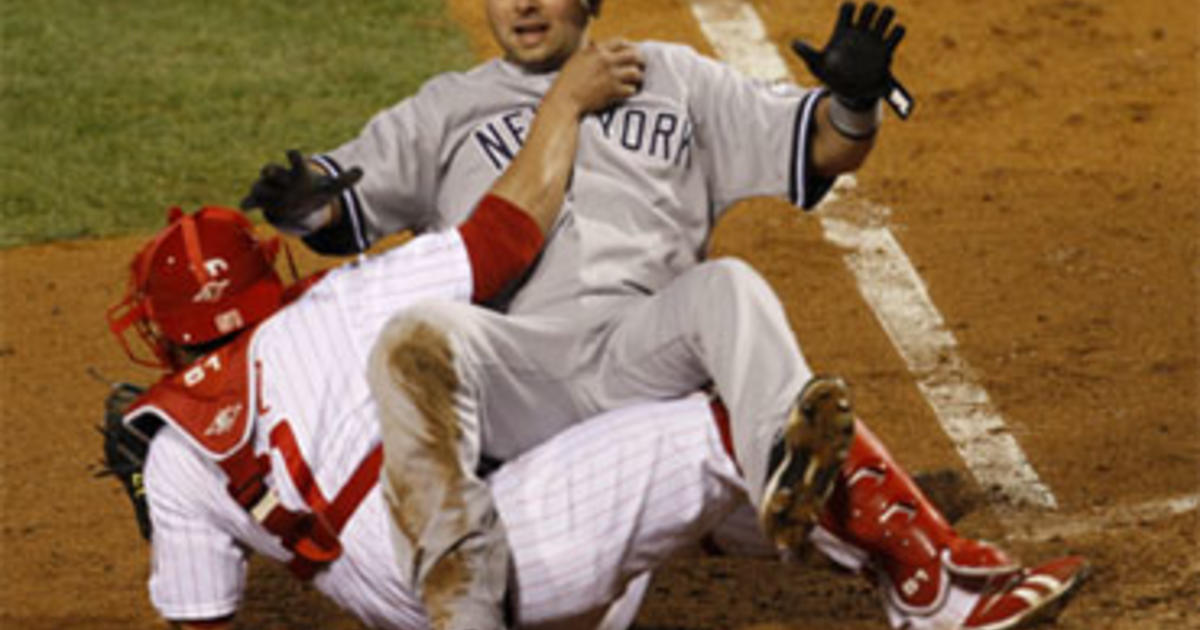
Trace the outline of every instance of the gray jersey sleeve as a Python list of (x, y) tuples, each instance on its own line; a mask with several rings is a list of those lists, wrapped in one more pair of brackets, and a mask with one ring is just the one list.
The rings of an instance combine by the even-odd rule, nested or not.
[(832, 184), (832, 180), (820, 177), (812, 172), (809, 158), (813, 115), (817, 103), (824, 95), (823, 90), (805, 89), (791, 84), (766, 82), (746, 77), (726, 64), (701, 55), (684, 46), (662, 45), (663, 56), (689, 87), (688, 106), (694, 123), (699, 158), (704, 161), (712, 201), (719, 213), (738, 200), (754, 196), (785, 197), (800, 207), (809, 208), (816, 204)]
[(380, 237), (406, 230), (421, 232), (451, 227), (463, 221), (521, 146), (533, 111), (553, 78), (547, 75), (525, 75), (513, 66), (494, 60), (465, 72), (447, 72), (428, 81), (418, 93), (373, 117), (358, 137), (315, 159), (334, 175), (356, 166), (364, 169), (363, 179), (341, 196), (346, 219), (333, 227), (304, 239), (317, 252), (346, 254), (362, 251)]
[(363, 169), (363, 177), (354, 187), (344, 192), (340, 200), (346, 216), (339, 231), (307, 239), (314, 249), (331, 253), (345, 253), (365, 250), (372, 242), (386, 235), (406, 230), (422, 231), (437, 224), (434, 199), (438, 182), (439, 153), (445, 133), (446, 121), (438, 104), (445, 98), (445, 81), (434, 80), (426, 84), (418, 93), (375, 115), (356, 138), (325, 154), (313, 158), (334, 175), (356, 166)]

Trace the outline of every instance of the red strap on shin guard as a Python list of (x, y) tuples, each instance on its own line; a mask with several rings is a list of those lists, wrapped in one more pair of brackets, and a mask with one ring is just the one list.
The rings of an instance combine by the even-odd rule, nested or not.
[(494, 297), (520, 277), (538, 255), (544, 242), (541, 230), (531, 217), (517, 206), (502, 198), (489, 194), (480, 201), (470, 219), (458, 228), (466, 246), (472, 269), (473, 281), (473, 302), (484, 302)]

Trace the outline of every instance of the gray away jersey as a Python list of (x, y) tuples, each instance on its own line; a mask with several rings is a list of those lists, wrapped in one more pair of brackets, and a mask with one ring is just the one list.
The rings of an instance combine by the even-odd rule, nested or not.
[[(562, 213), (540, 261), (510, 307), (511, 312), (547, 311), (565, 303), (592, 308), (608, 298), (655, 292), (703, 257), (713, 223), (734, 202), (752, 196), (785, 196), (800, 207), (813, 207), (833, 182), (811, 174), (808, 159), (812, 116), (822, 91), (755, 81), (685, 46), (647, 41), (639, 45), (647, 63), (644, 85), (639, 94), (609, 110), (587, 116), (582, 124), (574, 173)], [(417, 94), (374, 116), (359, 137), (317, 159), (335, 173), (355, 165), (364, 168), (364, 178), (341, 198), (351, 217), (335, 246), (321, 246), (320, 235), (309, 243), (321, 250), (359, 251), (384, 235), (409, 229), (420, 232), (459, 224), (514, 157), (524, 140), (537, 106), (557, 74), (533, 74), (497, 58), (465, 73), (446, 73), (429, 81)]]

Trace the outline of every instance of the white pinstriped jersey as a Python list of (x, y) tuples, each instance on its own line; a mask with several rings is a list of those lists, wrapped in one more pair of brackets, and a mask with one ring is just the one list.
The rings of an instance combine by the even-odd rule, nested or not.
[[(619, 595), (626, 581), (696, 535), (741, 499), (741, 483), (720, 445), (705, 400), (696, 397), (679, 402), (650, 404), (613, 414), (571, 432), (495, 475), (498, 507), (509, 528), (521, 583), (531, 585), (522, 596), (522, 615), (529, 620), (553, 618), (597, 607)], [(255, 329), (247, 362), (256, 453), (270, 452), (273, 470), (267, 481), (288, 509), (307, 510), (302, 490), (288, 470), (300, 460), (310, 470), (318, 493), (327, 498), (336, 495), (365, 456), (380, 442), (376, 411), (365, 378), (366, 357), (381, 327), (395, 314), (422, 299), (468, 301), (473, 286), (469, 261), (458, 231), (423, 235), (381, 256), (332, 271), (300, 298)], [(144, 474), (153, 527), (151, 600), (166, 619), (208, 619), (228, 615), (236, 609), (245, 579), (244, 546), (277, 560), (288, 561), (290, 553), (231, 498), (222, 470), (182, 433), (168, 426), (153, 440)], [(315, 578), (315, 586), (372, 627), (425, 628), (423, 609), (393, 560), (388, 512), (378, 484), (368, 494), (342, 532), (343, 555)], [(271, 440), (269, 436), (285, 429), (294, 437), (294, 449)]]
[[(306, 509), (303, 497), (287, 473), (289, 456), (303, 459), (324, 496), (332, 498), (379, 440), (375, 408), (363, 374), (371, 345), (388, 319), (409, 305), (425, 299), (468, 301), (473, 286), (467, 251), (457, 230), (421, 236), (380, 256), (334, 269), (295, 302), (272, 316), (254, 331), (247, 366), (262, 365), (243, 376), (251, 381), (255, 449), (272, 455), (272, 473), (267, 481), (289, 509)], [(235, 540), (242, 540), (270, 557), (285, 560), (290, 554), (261, 530), (228, 494), (223, 482), (192, 487), (186, 479), (205, 479), (202, 469), (217, 471), (216, 480), (224, 479), (215, 464), (193, 461), (174, 444), (185, 440), (182, 433), (165, 430), (154, 442), (145, 475), (154, 524), (152, 599), (167, 619), (208, 618), (230, 612), (242, 577)], [(376, 549), (374, 554), (363, 554), (364, 562), (377, 565), (366, 569), (347, 565), (333, 572), (349, 571), (327, 587), (333, 590), (350, 588), (359, 572), (377, 573), (390, 565), (390, 549)], [(283, 425), (291, 432), (297, 449), (293, 454), (269, 447), (271, 432)], [(391, 610), (420, 610), (412, 597), (396, 591), (389, 593)], [(388, 534), (382, 521), (370, 535), (386, 542)], [(346, 528), (352, 539), (360, 537), (353, 530), (364, 526), (351, 522)], [(207, 505), (204, 515), (219, 514), (221, 518), (198, 518), (197, 510)], [(173, 466), (191, 466), (190, 475), (177, 474)], [(376, 496), (366, 502), (368, 506), (380, 500)]]
[[(583, 119), (572, 182), (559, 221), (537, 268), (510, 307), (513, 312), (545, 311), (556, 306), (657, 291), (703, 257), (713, 223), (735, 201), (753, 196), (782, 196), (806, 208), (816, 203), (831, 183), (809, 173), (808, 150), (812, 116), (820, 91), (754, 81), (684, 46), (655, 42), (638, 44), (646, 60), (645, 82), (637, 95), (611, 109)], [(406, 229), (425, 230), (457, 225), (517, 153), (530, 126), (533, 112), (557, 74), (533, 74), (498, 58), (465, 73), (447, 73), (428, 82), (416, 95), (375, 116), (359, 137), (317, 159), (334, 172), (357, 165), (365, 170), (364, 178), (342, 197), (360, 249), (378, 237)]]
[[(530, 625), (551, 620), (579, 620), (572, 627), (591, 626), (632, 579), (688, 545), (746, 499), (735, 467), (725, 453), (704, 397), (696, 396), (678, 401), (652, 403), (606, 414), (571, 428), (500, 469), (490, 480), (498, 509), (506, 525), (516, 567), (522, 625)], [(245, 580), (245, 557), (241, 546), (283, 562), (289, 554), (228, 495), (220, 469), (171, 428), (164, 428), (153, 441), (144, 475), (155, 529), (150, 587), (152, 601), (165, 618), (181, 620), (222, 617), (236, 611)], [(342, 531), (343, 555), (315, 578), (314, 586), (371, 627), (416, 630), (428, 628), (423, 609), (391, 556), (387, 507), (377, 483)], [(364, 432), (377, 441), (377, 430)]]

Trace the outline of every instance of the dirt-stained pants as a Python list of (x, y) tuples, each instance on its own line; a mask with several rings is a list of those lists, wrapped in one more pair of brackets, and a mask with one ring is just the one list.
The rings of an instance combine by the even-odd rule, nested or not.
[(768, 450), (810, 373), (778, 301), (764, 280), (746, 264), (730, 258), (694, 266), (657, 294), (625, 301), (621, 308), (591, 313), (582, 308), (568, 316), (504, 315), (465, 304), (434, 302), (416, 305), (389, 322), (373, 350), (367, 375), (380, 407), (388, 499), (399, 534), (395, 549), (403, 570), (410, 572), (438, 628), (481, 630), (500, 627), (499, 607), (509, 566), (502, 527), (484, 483), (473, 474), (482, 452), (507, 460), (586, 417), (635, 402), (676, 397), (713, 383), (729, 410), (735, 451), (753, 503), (758, 504), (765, 478)]

